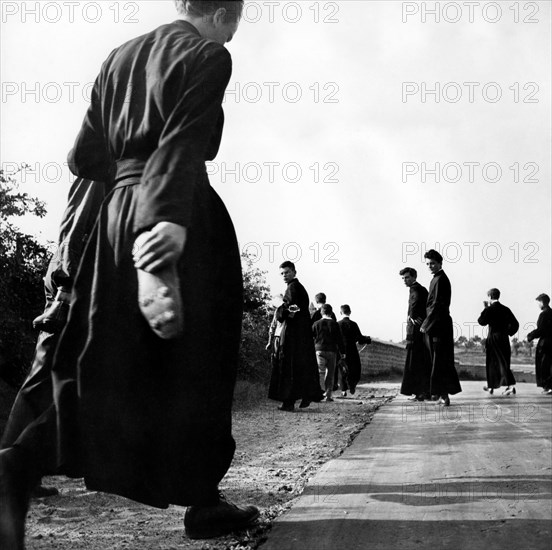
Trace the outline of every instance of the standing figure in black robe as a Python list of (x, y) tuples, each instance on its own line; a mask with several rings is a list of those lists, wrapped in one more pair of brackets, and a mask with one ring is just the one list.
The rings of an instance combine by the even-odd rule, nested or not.
[[(361, 363), (357, 345), (358, 344), (362, 345), (371, 343), (371, 337), (362, 335), (358, 324), (350, 319), (351, 309), (347, 303), (340, 307), (340, 312), (343, 317), (338, 323), (344, 340), (347, 370), (347, 382), (351, 394), (354, 394), (361, 377)], [(342, 387), (343, 392), (347, 391)]]
[(478, 319), (478, 323), (483, 326), (489, 326), (489, 331), (485, 342), (486, 356), (486, 372), (487, 384), (483, 389), (492, 395), (494, 389), (507, 386), (503, 393), (507, 395), (516, 393), (515, 387), (516, 381), (510, 367), (511, 357), (511, 349), (509, 337), (514, 335), (519, 329), (519, 323), (510, 309), (499, 302), (500, 294), (499, 289), (493, 288), (488, 291), (487, 295), (491, 302), (484, 301), (485, 308)]
[(541, 310), (540, 314), (537, 321), (537, 328), (526, 335), (529, 342), (537, 338), (539, 339), (535, 353), (535, 363), (536, 381), (537, 387), (543, 387), (543, 393), (552, 394), (552, 310), (550, 307), (550, 297), (545, 294), (540, 294), (536, 299)]
[(426, 317), (421, 326), (420, 330), (425, 336), (425, 342), (430, 354), (432, 366), (430, 381), (430, 389), (431, 395), (439, 396), (439, 403), (449, 407), (450, 403), (449, 394), (455, 394), (462, 391), (457, 372), (454, 363), (454, 338), (452, 321), (449, 310), (451, 299), (451, 287), (449, 279), (442, 269), (443, 257), (435, 250), (431, 249), (425, 253), (426, 264), (433, 275), (430, 285), (426, 307)]
[[(56, 470), (55, 417), (51, 367), (60, 332), (66, 323), (73, 283), (85, 244), (92, 229), (101, 204), (105, 196), (103, 183), (76, 178), (69, 192), (68, 202), (62, 218), (57, 248), (49, 263), (48, 269), (44, 278), (45, 306), (44, 312), (33, 321), (34, 327), (40, 330), (31, 367), (28, 375), (18, 392), (0, 442), (1, 449), (19, 446), (40, 459), (37, 469), (43, 474), (53, 474)], [(40, 488), (32, 493), (42, 496), (58, 493)]]
[(300, 408), (307, 407), (313, 401), (321, 401), (323, 394), (320, 385), (309, 311), (309, 300), (308, 293), (296, 277), (295, 264), (287, 261), (280, 265), (280, 272), (287, 286), (284, 296), (284, 306), (280, 311), (279, 321), (283, 323), (282, 331), (280, 336), (279, 359), (273, 366), (268, 395), (270, 399), (283, 402), (280, 410), (292, 412), (296, 401), (301, 399)]
[(427, 289), (417, 282), (417, 272), (414, 268), (406, 267), (399, 272), (405, 284), (409, 289), (409, 299), (406, 326), (407, 354), (400, 393), (404, 395), (415, 396), (416, 400), (430, 399), (430, 379), (432, 366), (428, 348), (424, 341), (424, 335), (420, 332), (420, 328), (426, 317), (426, 308), (428, 293)]
[[(204, 161), (214, 159), (220, 143), (223, 123), (222, 101), (232, 70), (231, 56), (224, 46), (236, 32), (243, 7), (241, 0), (207, 2), (177, 1), (180, 18), (115, 49), (104, 63), (92, 91), (91, 103), (69, 158), (69, 166), (76, 176), (106, 182), (108, 192), (77, 272), (67, 326), (62, 332), (52, 367), (57, 421), (58, 464), (60, 473), (84, 478), (88, 488), (124, 496), (162, 509), (171, 504), (189, 506), (184, 522), (189, 537), (207, 538), (247, 526), (259, 515), (256, 507), (237, 508), (219, 497), (218, 485), (228, 469), (235, 449), (231, 428), (231, 409), (240, 342), (242, 307), (242, 283), (239, 251), (233, 225), (224, 204), (209, 184)], [(153, 332), (139, 309), (137, 268), (150, 273), (176, 265), (185, 319), (184, 333), (172, 340), (161, 339)], [(135, 250), (135, 238), (149, 231), (144, 245)]]

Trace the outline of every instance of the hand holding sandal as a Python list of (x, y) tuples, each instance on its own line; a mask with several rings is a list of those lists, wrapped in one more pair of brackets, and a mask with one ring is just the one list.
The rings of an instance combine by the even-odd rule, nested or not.
[(185, 243), (186, 237), (186, 229), (173, 223), (161, 222), (154, 227), (152, 231), (145, 232), (139, 235), (135, 242), (134, 257), (138, 280), (138, 300), (140, 309), (155, 334), (163, 339), (173, 339), (182, 335), (184, 326), (184, 317), (179, 278), (177, 270), (177, 262)]

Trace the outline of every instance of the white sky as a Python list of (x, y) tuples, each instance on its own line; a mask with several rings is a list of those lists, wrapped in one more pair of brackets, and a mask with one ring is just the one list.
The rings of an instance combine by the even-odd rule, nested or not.
[[(423, 249), (441, 246), (453, 288), (452, 315), (459, 333), (471, 337), (488, 287), (497, 286), (520, 322), (522, 339), (538, 317), (535, 295), (551, 291), (551, 2), (416, 2), (357, 0), (334, 2), (298, 2), (250, 1), (238, 34), (228, 46), (234, 61), (234, 72), (225, 104), (226, 126), (220, 153), (213, 165), (211, 181), (231, 212), (241, 245), (261, 254), (257, 265), (266, 270), (274, 295), (285, 289), (278, 275), (279, 262), (297, 257), (298, 276), (311, 296), (323, 290), (334, 307), (348, 302), (364, 334), (401, 341), (408, 295), (397, 272), (407, 264), (419, 270), (418, 280), (427, 287), (431, 278), (423, 263)], [(24, 229), (44, 239), (55, 240), (71, 177), (63, 164), (87, 109), (87, 93), (105, 57), (119, 44), (175, 18), (174, 2), (157, 0), (105, 2), (2, 2), (0, 160), (4, 169), (25, 161), (38, 171), (26, 174), (22, 189), (47, 201), (48, 218), (23, 222)], [(422, 162), (430, 170), (438, 163), (448, 166), (439, 183), (430, 172), (422, 182)], [(422, 95), (420, 88), (434, 89), (440, 85), (439, 103), (432, 94)], [(440, 21), (426, 11), (439, 8)], [(519, 163), (519, 182), (515, 182), (515, 163)]]

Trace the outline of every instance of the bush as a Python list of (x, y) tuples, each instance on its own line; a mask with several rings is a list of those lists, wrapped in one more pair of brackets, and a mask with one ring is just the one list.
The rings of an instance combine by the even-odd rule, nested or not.
[(0, 271), (2, 275), (0, 279), (0, 377), (16, 388), (22, 383), (28, 370), (34, 349), (36, 333), (32, 326), (32, 319), (42, 311), (44, 302), (43, 284), (42, 279), (47, 267), (50, 255), (49, 251), (31, 236), (23, 233), (8, 220), (11, 218), (31, 214), (42, 218), (46, 213), (44, 203), (24, 193), (19, 193), (17, 183), (13, 177), (0, 170)]
[(240, 351), (240, 359), (238, 369), (238, 379), (262, 383), (267, 383), (270, 376), (270, 366), (268, 353), (265, 349), (268, 337), (268, 330), (272, 317), (273, 312), (270, 307), (270, 289), (266, 281), (265, 272), (255, 267), (255, 256), (243, 253), (242, 258), (242, 265), (244, 285), (244, 309), (242, 325), (242, 335)]

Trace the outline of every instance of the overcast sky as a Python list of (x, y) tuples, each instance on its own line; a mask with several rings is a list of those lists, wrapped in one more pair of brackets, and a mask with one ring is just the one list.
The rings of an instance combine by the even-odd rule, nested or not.
[[(520, 322), (522, 339), (539, 316), (534, 298), (541, 292), (551, 293), (551, 2), (415, 2), (359, 0), (332, 2), (297, 2), (248, 2), (241, 28), (228, 46), (235, 64), (225, 103), (226, 125), (219, 156), (209, 167), (212, 185), (223, 198), (234, 221), (241, 246), (259, 255), (257, 265), (265, 270), (274, 295), (284, 290), (277, 267), (285, 259), (296, 260), (298, 276), (311, 296), (323, 290), (334, 307), (348, 302), (365, 335), (401, 341), (408, 295), (397, 272), (406, 265), (418, 269), (420, 282), (428, 287), (431, 277), (423, 262), (423, 250), (437, 247), (442, 251), (453, 290), (451, 311), (458, 335), (484, 334), (470, 327), (478, 318), (487, 289), (497, 286)], [(71, 179), (64, 164), (87, 107), (89, 90), (105, 58), (118, 44), (176, 18), (173, 1), (135, 1), (107, 2), (2, 2), (1, 67), (2, 92), (0, 161), (5, 169), (26, 161), (35, 171), (26, 173), (21, 188), (47, 201), (47, 219), (26, 221), (23, 228), (44, 240), (55, 240)]]

